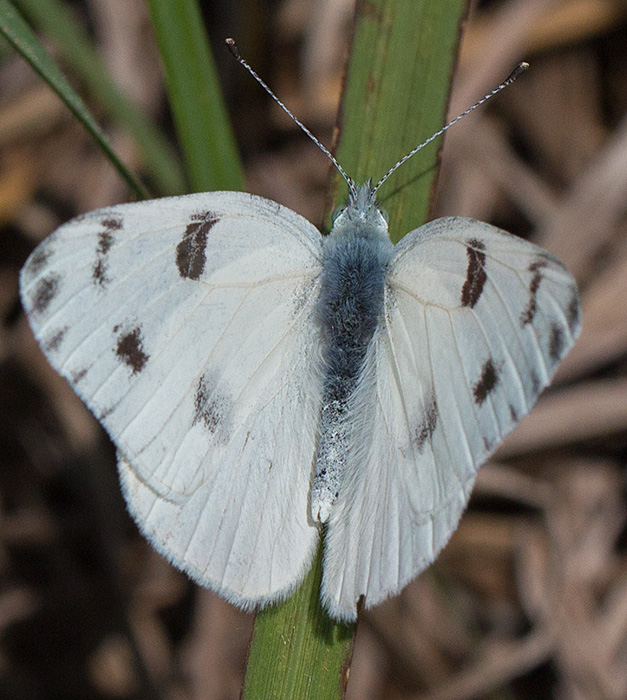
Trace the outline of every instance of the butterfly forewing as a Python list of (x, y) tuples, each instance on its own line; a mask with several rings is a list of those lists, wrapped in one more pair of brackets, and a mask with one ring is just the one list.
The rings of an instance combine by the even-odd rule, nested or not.
[(305, 219), (273, 202), (246, 194), (224, 192), (165, 199), (98, 210), (64, 225), (33, 253), (22, 274), (22, 298), (34, 330), (53, 366), (62, 373), (105, 426), (120, 451), (120, 471), (131, 510), (153, 544), (181, 568), (235, 602), (248, 605), (286, 595), (304, 574), (318, 534), (307, 518), (307, 501), (321, 397), (319, 333), (313, 318), (320, 272), (321, 236)]
[(351, 443), (339, 499), (331, 513), (326, 543), (322, 596), (334, 616), (350, 620), (356, 617), (356, 602), (364, 595), (367, 608), (394, 594), (430, 564), (452, 534), (468, 500), (477, 469), (521, 417), (528, 412), (580, 330), (579, 304), (575, 282), (561, 264), (541, 249), (484, 223), (462, 218), (440, 219), (407, 235), (398, 246), (388, 270), (384, 312), (368, 352), (361, 380), (350, 405)]

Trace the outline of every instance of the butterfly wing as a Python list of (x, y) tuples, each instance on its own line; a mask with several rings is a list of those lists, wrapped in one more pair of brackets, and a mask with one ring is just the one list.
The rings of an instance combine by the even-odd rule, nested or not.
[(128, 505), (142, 531), (158, 550), (195, 579), (245, 608), (288, 595), (305, 573), (317, 540), (317, 530), (308, 520), (307, 500), (321, 397), (319, 336), (313, 317), (321, 267), (321, 235), (308, 221), (274, 202), (243, 193), (217, 192), (112, 207), (87, 214), (61, 227), (34, 251), (20, 277), (23, 303), (35, 334), (54, 367), (65, 377), (106, 428), (119, 450), (119, 468)]
[(336, 618), (355, 619), (357, 600), (364, 595), (367, 608), (394, 594), (430, 564), (452, 534), (467, 503), (478, 467), (524, 414), (528, 412), (578, 334), (580, 325), (578, 296), (575, 282), (561, 264), (540, 248), (486, 224), (458, 217), (437, 220), (410, 233), (398, 244), (387, 277), (383, 315), (369, 349), (349, 412), (352, 429), (345, 475), (337, 502), (332, 510), (326, 537), (322, 596), (327, 607)]

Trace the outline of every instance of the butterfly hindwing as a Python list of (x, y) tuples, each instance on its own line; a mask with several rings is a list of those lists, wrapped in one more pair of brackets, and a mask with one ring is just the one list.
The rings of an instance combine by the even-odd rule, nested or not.
[(322, 597), (334, 617), (355, 619), (357, 600), (364, 595), (367, 608), (396, 593), (432, 562), (452, 533), (466, 505), (477, 470), (498, 443), (529, 410), (580, 332), (579, 304), (575, 282), (559, 262), (538, 247), (488, 225), (468, 218), (439, 219), (409, 234), (397, 246), (387, 274), (384, 312), (368, 351), (359, 383), (349, 408), (350, 447), (338, 500), (331, 513), (326, 539)]
[(244, 193), (216, 192), (117, 206), (90, 213), (61, 227), (34, 252), (21, 275), (22, 300), (36, 335), (54, 367), (65, 376), (110, 433), (120, 453), (119, 467), (129, 506), (143, 531), (157, 548), (197, 580), (243, 606), (287, 595), (305, 574), (318, 534), (307, 518), (307, 501), (321, 397), (319, 333), (313, 320), (321, 267), (321, 235), (308, 221), (276, 203)]

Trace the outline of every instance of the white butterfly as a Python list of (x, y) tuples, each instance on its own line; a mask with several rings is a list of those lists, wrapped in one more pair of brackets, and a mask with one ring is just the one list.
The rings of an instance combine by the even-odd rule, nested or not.
[(536, 246), (486, 224), (466, 218), (441, 218), (411, 232), (395, 247), (388, 238), (386, 220), (369, 185), (357, 188), (350, 181), (351, 193), (327, 238), (301, 216), (268, 199), (237, 192), (212, 192), (109, 207), (79, 217), (59, 228), (34, 251), (21, 273), (21, 298), (36, 336), (49, 359), (101, 421), (118, 448), (120, 476), (128, 506), (143, 533), (160, 553), (198, 582), (246, 610), (290, 596), (308, 571), (324, 521), (327, 525), (321, 598), (328, 612), (337, 619), (355, 620), (360, 597), (368, 608), (395, 594), (431, 563), (453, 532), (468, 500), (478, 467), (533, 404), (580, 331), (580, 313), (576, 283), (557, 260)]

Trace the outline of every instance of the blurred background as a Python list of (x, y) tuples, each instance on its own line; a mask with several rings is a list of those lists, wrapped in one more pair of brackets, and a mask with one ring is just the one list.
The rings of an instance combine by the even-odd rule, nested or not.
[[(538, 243), (560, 257), (581, 284), (584, 330), (549, 391), (481, 471), (466, 515), (438, 562), (396, 598), (363, 615), (360, 620), (347, 697), (434, 700), (545, 698), (622, 700), (627, 697), (627, 593), (625, 468), (627, 432), (627, 4), (622, 0), (494, 0), (470, 3), (449, 114), (453, 117), (500, 82), (520, 59), (529, 61), (532, 69), (514, 85), (447, 133), (434, 215), (455, 214), (481, 218)], [(239, 697), (252, 620), (174, 570), (146, 544), (127, 515), (118, 485), (113, 448), (102, 430), (65, 383), (51, 370), (34, 340), (19, 303), (17, 273), (36, 243), (68, 218), (91, 209), (131, 198), (124, 184), (70, 112), (6, 43), (0, 46), (0, 627), (0, 697), (17, 700), (114, 698), (227, 699)], [(288, 205), (318, 225), (323, 219), (331, 171), (325, 157), (283, 116), (223, 47), (224, 37), (235, 35), (248, 60), (321, 140), (330, 145), (351, 33), (354, 0), (204, 2), (203, 8), (250, 190)], [(95, 42), (113, 77), (173, 140), (160, 65), (144, 0), (77, 0), (65, 3)], [(130, 137), (109, 126), (112, 142), (127, 164), (141, 172), (143, 163)], [(48, 41), (47, 48), (58, 57), (59, 47)]]

